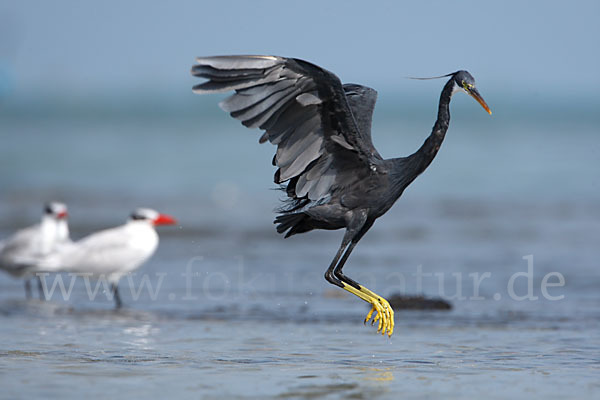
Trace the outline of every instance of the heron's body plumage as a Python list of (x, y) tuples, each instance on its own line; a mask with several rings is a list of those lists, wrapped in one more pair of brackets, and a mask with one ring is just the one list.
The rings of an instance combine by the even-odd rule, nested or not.
[(460, 71), (447, 75), (451, 77), (444, 87), (440, 99), (437, 120), (430, 135), (416, 152), (406, 157), (383, 159), (372, 143), (370, 126), (378, 93), (373, 89), (355, 84), (343, 84), (336, 75), (314, 64), (298, 59), (270, 56), (218, 56), (198, 58), (191, 74), (208, 80), (194, 87), (196, 93), (236, 91), (219, 105), (247, 127), (257, 127), (265, 131), (259, 142), (269, 141), (278, 147), (272, 163), (277, 169), (274, 178), (275, 183), (282, 185), (288, 198), (275, 221), (278, 233), (286, 233), (286, 237), (316, 229), (347, 229), (342, 244), (325, 275), (328, 281), (349, 291), (371, 304), (380, 322), (378, 329), (391, 335), (393, 328), (393, 312), (387, 301), (344, 275), (341, 269), (356, 244), (379, 217), (388, 211), (410, 183), (430, 165), (444, 140), (450, 118), (449, 105), (452, 95), (457, 89), (467, 91), (490, 112), (474, 87), (474, 80), (468, 72)]

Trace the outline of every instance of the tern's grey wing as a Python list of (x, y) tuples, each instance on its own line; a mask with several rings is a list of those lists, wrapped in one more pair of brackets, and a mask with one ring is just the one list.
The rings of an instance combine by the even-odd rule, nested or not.
[(40, 225), (35, 225), (30, 227), (22, 229), (10, 237), (3, 241), (0, 250), (0, 268), (10, 272), (16, 273), (30, 266), (40, 255), (37, 248), (39, 244)]

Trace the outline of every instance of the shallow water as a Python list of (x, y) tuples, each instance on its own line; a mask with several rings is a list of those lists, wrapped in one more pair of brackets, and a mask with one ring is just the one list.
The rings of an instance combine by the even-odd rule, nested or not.
[[(126, 307), (116, 312), (101, 285), (92, 301), (83, 278), (64, 275), (45, 277), (49, 289), (61, 278), (67, 289), (74, 278), (72, 293), (64, 297), (56, 285), (49, 301), (25, 300), (22, 282), (0, 275), (0, 378), (2, 397), (80, 398), (82, 393), (92, 397), (275, 398), (480, 398), (592, 398), (600, 394), (600, 290), (597, 255), (600, 223), (597, 120), (550, 121), (544, 127), (499, 116), (496, 123), (484, 129), (483, 119), (470, 123), (457, 117), (438, 159), (388, 214), (379, 220), (355, 250), (344, 272), (384, 296), (399, 292), (444, 297), (455, 306), (450, 312), (396, 312), (396, 331), (390, 340), (361, 323), (369, 307), (357, 299), (327, 284), (322, 275), (341, 241), (341, 232), (315, 232), (285, 240), (276, 234), (271, 223), (279, 194), (270, 189), (272, 147), (256, 145), (257, 133), (247, 132), (226, 118), (149, 118), (141, 123), (134, 119), (6, 119), (1, 122), (0, 238), (38, 219), (41, 202), (56, 197), (69, 203), (73, 238), (120, 223), (135, 206), (150, 206), (179, 217), (181, 225), (160, 230), (161, 244), (155, 256), (134, 275), (121, 280), (120, 291)], [(375, 143), (384, 150), (416, 148), (429, 128), (429, 120), (409, 120), (404, 128), (424, 135), (398, 136), (392, 130), (393, 114), (375, 121), (380, 133)], [(562, 134), (565, 124), (577, 128), (569, 138)]]

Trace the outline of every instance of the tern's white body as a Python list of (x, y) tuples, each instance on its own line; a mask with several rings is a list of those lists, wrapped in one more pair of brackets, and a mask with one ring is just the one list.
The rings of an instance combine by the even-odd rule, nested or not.
[(94, 278), (104, 278), (115, 285), (123, 275), (135, 270), (151, 257), (157, 248), (159, 240), (158, 235), (151, 221), (145, 220), (130, 220), (125, 224), (121, 226), (96, 232), (78, 241), (65, 246), (61, 246), (59, 250), (51, 259), (51, 263), (62, 271), (89, 274)]
[(43, 258), (56, 249), (58, 245), (70, 242), (68, 226), (66, 220), (62, 219), (58, 220), (50, 215), (44, 215), (40, 223), (21, 230), (0, 243), (0, 268), (12, 275), (16, 277), (29, 277), (39, 270), (39, 265)]

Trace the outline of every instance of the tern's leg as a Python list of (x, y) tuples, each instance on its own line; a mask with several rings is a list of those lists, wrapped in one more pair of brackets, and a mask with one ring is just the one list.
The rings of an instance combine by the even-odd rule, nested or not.
[(122, 306), (122, 302), (119, 293), (117, 284), (112, 283), (111, 285), (111, 289), (113, 293), (113, 297), (115, 301), (115, 307), (116, 309), (120, 309)]
[(29, 299), (32, 297), (31, 284), (29, 279), (26, 279), (25, 282), (25, 290), (26, 298)]
[(45, 300), (45, 296), (41, 278), (38, 274), (36, 277), (36, 278), (38, 286), (38, 292), (40, 301), (41, 300)]

